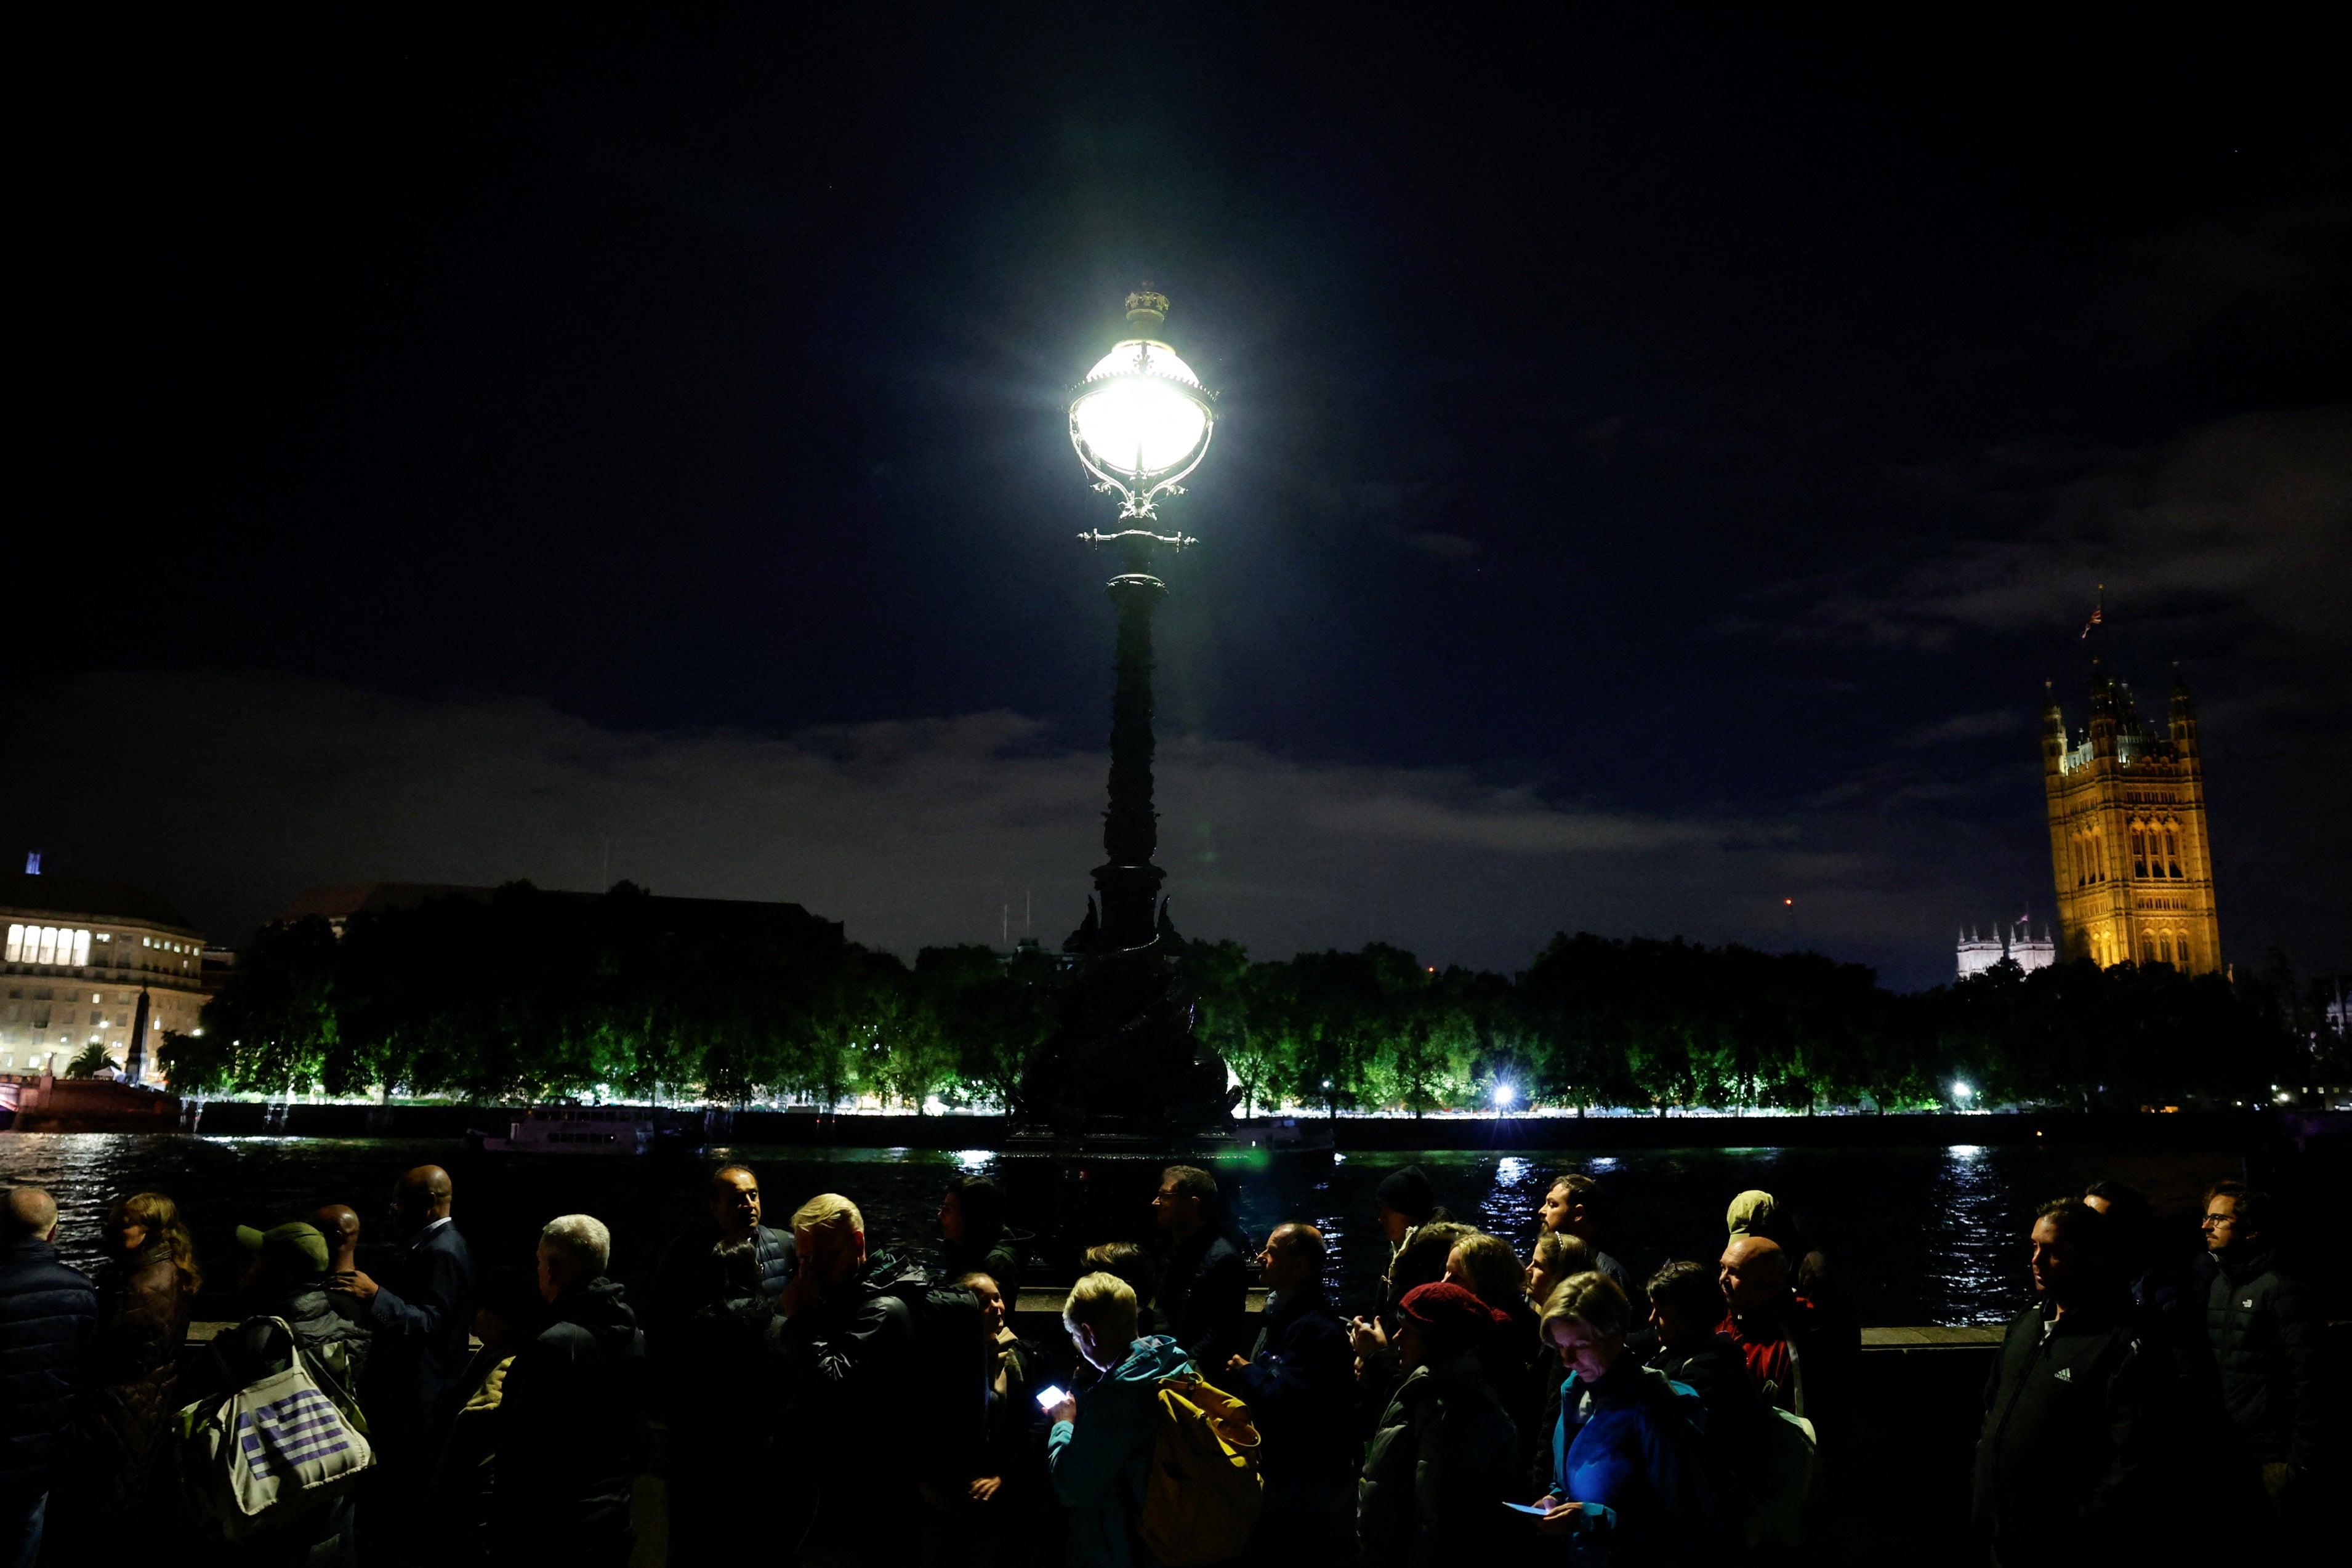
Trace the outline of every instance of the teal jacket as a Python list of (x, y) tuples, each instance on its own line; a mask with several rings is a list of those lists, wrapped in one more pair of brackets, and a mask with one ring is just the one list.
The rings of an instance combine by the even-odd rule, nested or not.
[(1192, 1373), (1192, 1363), (1172, 1339), (1154, 1334), (1134, 1341), (1127, 1358), (1092, 1386), (1076, 1395), (1077, 1420), (1055, 1423), (1047, 1440), (1047, 1461), (1056, 1495), (1068, 1511), (1068, 1568), (1147, 1568), (1150, 1558), (1131, 1543), (1130, 1521), (1139, 1515), (1159, 1431), (1158, 1380)]

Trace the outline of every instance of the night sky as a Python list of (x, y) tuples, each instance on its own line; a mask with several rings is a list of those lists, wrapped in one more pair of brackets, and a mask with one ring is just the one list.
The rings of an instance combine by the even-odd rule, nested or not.
[(2242, 964), (2279, 945), (2305, 972), (2352, 963), (2352, 110), (2320, 8), (2226, 7), (2184, 26), (1957, 6), (1831, 20), (1645, 7), (1367, 10), (744, 6), (725, 18), (473, 7), (442, 16), (51, 15), (23, 46), (16, 240), (22, 501), (9, 533), (0, 849), (152, 887), (234, 942), (309, 884), (386, 879), (593, 887), (625, 875), (665, 894), (796, 900), (892, 949), (1035, 932), (1054, 944), (1076, 923), (1097, 858), (1111, 621), (1078, 530), (1111, 520), (1066, 444), (1066, 391), (1118, 334), (1121, 297), (1147, 277), (1173, 298), (1169, 334), (1223, 400), (1213, 453), (1167, 520), (1204, 541), (1171, 567), (1160, 641), (1161, 858), (1179, 926), (1269, 956), (1388, 939), (1437, 962), (1517, 968), (1558, 928), (1822, 947), (1911, 988), (1948, 977), (1956, 926), (2054, 914), (2035, 727), (2046, 678), (2082, 722), (2085, 617), (2105, 583), (2108, 660), (2157, 714), (2177, 659), (2200, 699), (2225, 949)]

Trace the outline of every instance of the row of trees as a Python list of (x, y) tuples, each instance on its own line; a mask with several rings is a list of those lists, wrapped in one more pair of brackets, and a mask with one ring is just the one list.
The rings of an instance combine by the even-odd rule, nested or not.
[[(1183, 944), (1179, 956), (1204, 1038), (1233, 1067), (1249, 1110), (1292, 1104), (1346, 1111), (1559, 1107), (1906, 1107), (1945, 1103), (1967, 1081), (1979, 1100), (2091, 1106), (2247, 1101), (2313, 1071), (2315, 1052), (2338, 1049), (2280, 965), (2248, 981), (2078, 964), (2026, 975), (2009, 966), (1967, 984), (1905, 997), (1879, 988), (1870, 969), (1818, 956), (1581, 935), (1558, 936), (1517, 976), (1431, 967), (1390, 945), (1255, 962), (1234, 942)], [(354, 916), (341, 935), (315, 918), (258, 932), (194, 1035), (171, 1037), (163, 1057), (173, 1084), (186, 1092), (440, 1094), (503, 1102), (604, 1093), (618, 1097), (992, 1106), (1011, 1102), (1026, 1056), (1055, 1031), (1069, 975), (1052, 956), (971, 946), (925, 949), (912, 965), (847, 941), (840, 926), (793, 907), (655, 898), (625, 883), (606, 895), (551, 894), (522, 884)]]

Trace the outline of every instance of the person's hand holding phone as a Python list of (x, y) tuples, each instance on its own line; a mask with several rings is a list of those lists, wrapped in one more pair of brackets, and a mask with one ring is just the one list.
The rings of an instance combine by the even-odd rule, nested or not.
[(1039, 1391), (1036, 1396), (1040, 1407), (1045, 1410), (1050, 1422), (1055, 1424), (1066, 1421), (1074, 1422), (1076, 1407), (1074, 1396), (1058, 1386), (1049, 1386)]
[(1556, 1535), (1578, 1532), (1587, 1528), (1591, 1521), (1580, 1502), (1547, 1498), (1543, 1501), (1552, 1505), (1537, 1522), (1538, 1529), (1544, 1533)]

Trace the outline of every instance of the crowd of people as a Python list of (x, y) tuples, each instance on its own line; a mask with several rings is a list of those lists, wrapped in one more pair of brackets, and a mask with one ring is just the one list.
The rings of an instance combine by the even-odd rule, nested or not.
[[(0, 1568), (117, 1560), (143, 1540), (200, 1563), (624, 1565), (648, 1518), (643, 1478), (667, 1481), (657, 1514), (671, 1564), (840, 1560), (1134, 1568), (1216, 1561), (1383, 1568), (1554, 1558), (1591, 1565), (1804, 1562), (1861, 1437), (1858, 1314), (1829, 1260), (1787, 1207), (1759, 1190), (1729, 1201), (1721, 1255), (1629, 1272), (1591, 1177), (1562, 1175), (1516, 1240), (1453, 1221), (1416, 1166), (1386, 1175), (1375, 1207), (1389, 1254), (1378, 1297), (1346, 1314), (1330, 1288), (1327, 1237), (1303, 1219), (1242, 1238), (1209, 1171), (1170, 1166), (1150, 1201), (1158, 1246), (1118, 1239), (1089, 1249), (1059, 1312), (1067, 1349), (1016, 1332), (1024, 1259), (992, 1181), (959, 1176), (941, 1196), (936, 1251), (920, 1258), (873, 1253), (856, 1202), (819, 1193), (772, 1228), (756, 1173), (738, 1164), (712, 1173), (706, 1225), (668, 1246), (641, 1312), (610, 1273), (611, 1233), (584, 1213), (548, 1220), (530, 1267), (477, 1263), (457, 1224), (450, 1175), (428, 1165), (397, 1178), (388, 1211), (399, 1242), (380, 1279), (357, 1267), (362, 1217), (345, 1203), (238, 1235), (247, 1315), (198, 1348), (187, 1344), (200, 1270), (189, 1230), (169, 1197), (127, 1195), (106, 1216), (107, 1264), (94, 1281), (58, 1261), (51, 1196), (18, 1186), (0, 1202)], [(2242, 1543), (2292, 1528), (2323, 1439), (2315, 1303), (2276, 1264), (2271, 1200), (2235, 1182), (2208, 1193), (2201, 1258), (2165, 1256), (2139, 1194), (2107, 1182), (2041, 1207), (2028, 1237), (2035, 1298), (2008, 1328), (1988, 1387), (1973, 1479), (1972, 1523), (1998, 1564), (2084, 1563), (2164, 1534), (2192, 1479), (2207, 1509), (2243, 1507)]]

